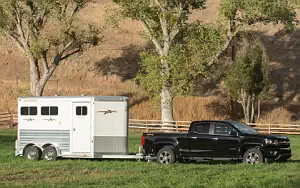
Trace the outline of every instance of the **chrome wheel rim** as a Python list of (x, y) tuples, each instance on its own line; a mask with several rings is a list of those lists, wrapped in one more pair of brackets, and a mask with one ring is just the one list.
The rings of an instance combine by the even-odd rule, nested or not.
[(166, 151), (164, 151), (160, 153), (158, 159), (160, 163), (165, 164), (169, 164), (171, 160), (172, 157), (170, 153)]
[(36, 158), (38, 154), (38, 152), (34, 149), (30, 149), (28, 152), (27, 157), (29, 160), (33, 160), (36, 159)]
[(47, 160), (53, 160), (54, 155), (54, 151), (47, 151), (45, 154), (44, 158)]
[(260, 163), (259, 160), (260, 158), (258, 154), (254, 152), (252, 152), (248, 154), (246, 158), (246, 163), (251, 164), (259, 164)]

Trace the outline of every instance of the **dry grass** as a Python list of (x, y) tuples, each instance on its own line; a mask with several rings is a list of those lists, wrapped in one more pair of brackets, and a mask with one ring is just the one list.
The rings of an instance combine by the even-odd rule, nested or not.
[[(145, 92), (141, 91), (134, 85), (129, 85), (132, 83), (123, 84), (115, 78), (111, 78), (106, 82), (102, 82), (98, 79), (99, 84), (94, 87), (88, 87), (82, 83), (78, 82), (64, 88), (56, 88), (55, 83), (52, 87), (48, 85), (45, 91), (45, 96), (52, 96), (56, 95), (67, 96), (75, 96), (83, 94), (87, 95), (114, 96), (127, 96), (131, 99), (129, 100), (130, 110), (129, 117), (132, 119), (160, 119), (161, 117), (160, 112), (154, 110), (150, 107), (150, 103)], [(217, 97), (176, 97), (174, 100), (174, 116), (176, 120), (197, 120), (220, 119), (228, 119), (227, 102)], [(17, 98), (20, 96), (29, 95), (29, 91), (25, 84), (20, 83), (21, 87), (17, 87), (10, 84), (0, 86), (0, 95), (2, 96), (0, 99), (0, 111), (17, 112)]]
[(276, 108), (269, 112), (264, 115), (261, 119), (260, 123), (264, 123), (281, 124), (288, 124), (292, 122), (292, 117), (293, 119), (294, 114), (283, 107), (278, 107), (280, 108)]

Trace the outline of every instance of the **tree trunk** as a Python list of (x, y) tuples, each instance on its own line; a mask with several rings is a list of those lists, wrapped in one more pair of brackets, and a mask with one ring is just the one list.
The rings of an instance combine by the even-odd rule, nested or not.
[(42, 95), (40, 86), (39, 85), (40, 78), (40, 74), (38, 66), (38, 63), (36, 59), (30, 59), (30, 87), (32, 96), (40, 96)]
[(163, 87), (160, 95), (161, 97), (161, 110), (162, 120), (163, 124), (172, 124), (173, 120), (174, 122), (173, 113), (173, 101), (172, 92), (170, 87)]
[(247, 122), (245, 123), (250, 123), (251, 119), (250, 114), (250, 110), (251, 96), (247, 95), (247, 107), (246, 108), (247, 112), (246, 110), (247, 118)]
[[(162, 76), (166, 78), (164, 83), (162, 83), (162, 89), (160, 94), (161, 100), (161, 110), (162, 120), (163, 124), (170, 124), (174, 121), (173, 114), (173, 95), (171, 85), (169, 82), (169, 74), (170, 74), (169, 70), (169, 66), (167, 61), (163, 59), (162, 58), (161, 63), (162, 70), (161, 72)], [(168, 50), (166, 50), (164, 54), (165, 58), (168, 54)]]
[(261, 103), (260, 105), (260, 99), (258, 99), (257, 110), (257, 118), (256, 123), (259, 123), (260, 119), (261, 108), (260, 107)]
[(58, 65), (59, 59), (57, 59), (51, 67), (44, 71), (42, 77), (38, 66), (38, 61), (36, 60), (30, 60), (30, 84), (31, 92), (32, 96), (42, 96), (44, 91), (46, 84), (52, 75)]
[(254, 123), (254, 119), (255, 109), (255, 95), (252, 95), (251, 100), (251, 118), (250, 123)]

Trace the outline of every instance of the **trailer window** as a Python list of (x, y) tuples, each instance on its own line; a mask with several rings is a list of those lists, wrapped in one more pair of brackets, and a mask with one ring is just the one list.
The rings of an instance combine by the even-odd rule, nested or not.
[(27, 116), (30, 115), (37, 115), (37, 107), (21, 107), (21, 115)]
[(77, 106), (76, 109), (76, 115), (79, 116), (86, 116), (87, 114), (87, 107), (85, 106)]
[(58, 107), (52, 106), (49, 106), (45, 107), (41, 107), (41, 115), (45, 115), (45, 116), (47, 115), (54, 116), (58, 115)]

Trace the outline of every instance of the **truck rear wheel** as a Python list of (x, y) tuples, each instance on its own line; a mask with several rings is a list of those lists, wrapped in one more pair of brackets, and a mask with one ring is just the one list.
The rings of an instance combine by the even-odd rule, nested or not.
[(24, 158), (28, 160), (39, 160), (41, 157), (41, 151), (38, 147), (34, 146), (30, 146), (26, 148), (24, 154)]
[(57, 152), (55, 148), (51, 146), (48, 146), (44, 149), (43, 154), (43, 159), (49, 161), (53, 161), (57, 160)]
[(243, 162), (250, 164), (260, 164), (264, 162), (264, 159), (263, 154), (260, 150), (256, 148), (253, 148), (248, 150), (244, 153), (243, 158)]
[(159, 150), (157, 154), (157, 162), (161, 164), (170, 164), (174, 163), (176, 158), (174, 150), (170, 148), (163, 148)]

